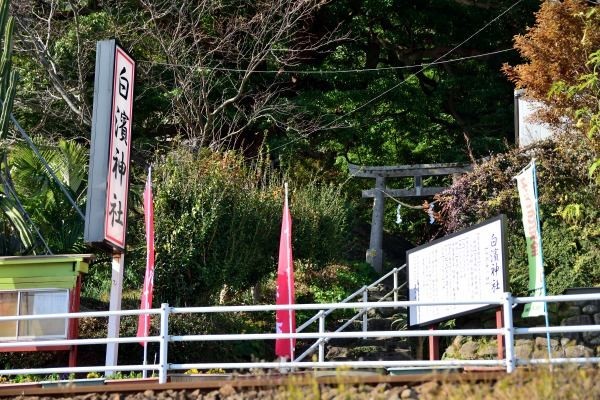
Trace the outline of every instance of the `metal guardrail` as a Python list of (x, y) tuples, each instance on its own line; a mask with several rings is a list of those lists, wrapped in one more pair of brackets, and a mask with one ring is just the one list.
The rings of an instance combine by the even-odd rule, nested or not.
[[(363, 302), (367, 304), (369, 291), (393, 275), (393, 288), (377, 301), (381, 302), (393, 295), (393, 302), (398, 302), (398, 292), (406, 286), (406, 282), (399, 286), (399, 281), (398, 276), (399, 272), (405, 268), (406, 264), (400, 267), (396, 267), (368, 286), (364, 286), (341, 301), (340, 303), (347, 303), (360, 296)], [(336, 309), (323, 309), (299, 327), (297, 328), (296, 332), (302, 332), (318, 320), (319, 324), (318, 328), (320, 333), (325, 333), (326, 317), (332, 313)], [(329, 338), (320, 338), (312, 345), (300, 355), (293, 360), (297, 362), (301, 361), (318, 349), (318, 362), (324, 362), (325, 356), (325, 345), (329, 340)], [(368, 331), (368, 312), (373, 308), (362, 308), (359, 312), (350, 318), (333, 332), (340, 332), (344, 330), (360, 317), (362, 317), (362, 332)]]
[[(217, 368), (243, 370), (254, 368), (331, 368), (345, 366), (356, 368), (391, 367), (458, 367), (475, 365), (480, 366), (503, 366), (510, 374), (517, 365), (538, 364), (587, 363), (600, 363), (600, 357), (576, 358), (516, 359), (514, 344), (515, 336), (534, 334), (600, 331), (600, 325), (559, 326), (522, 328), (513, 326), (512, 305), (543, 301), (556, 302), (600, 300), (600, 294), (589, 294), (535, 297), (514, 297), (509, 293), (504, 293), (501, 297), (486, 299), (455, 301), (429, 301), (351, 302), (323, 304), (267, 305), (211, 307), (171, 307), (167, 304), (162, 304), (160, 309), (51, 314), (36, 316), (0, 317), (0, 322), (5, 321), (57, 318), (104, 317), (111, 315), (127, 315), (154, 314), (160, 316), (160, 331), (158, 335), (145, 338), (146, 341), (160, 343), (159, 360), (158, 364), (24, 369), (10, 369), (0, 370), (0, 375), (74, 373), (116, 371), (158, 371), (159, 383), (166, 383), (168, 371), (192, 369), (205, 370)], [(503, 335), (505, 340), (505, 358), (498, 360), (451, 360), (429, 361), (420, 360), (390, 361), (340, 361), (336, 362), (320, 360), (313, 362), (295, 360), (290, 362), (194, 363), (171, 363), (167, 361), (169, 343), (192, 341), (239, 341), (285, 339), (314, 339), (322, 341), (334, 338), (398, 337), (459, 336), (490, 336)], [(169, 316), (173, 314), (197, 313), (250, 312), (285, 310), (317, 310), (318, 320), (327, 311), (341, 309), (360, 309), (444, 305), (447, 304), (478, 304), (501, 305), (503, 309), (504, 328), (492, 329), (402, 330), (346, 332), (299, 332), (288, 334), (267, 333), (247, 334), (169, 335)], [(51, 340), (35, 343), (39, 345), (83, 345), (117, 343), (137, 343), (141, 339), (136, 337), (62, 340)], [(17, 347), (32, 344), (32, 341), (2, 343), (2, 347)]]

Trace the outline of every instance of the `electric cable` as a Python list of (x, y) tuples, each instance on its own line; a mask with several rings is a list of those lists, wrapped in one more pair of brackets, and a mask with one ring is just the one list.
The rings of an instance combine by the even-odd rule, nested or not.
[[(480, 58), (515, 50), (514, 48), (508, 48), (480, 54), (462, 57), (448, 60), (438, 61), (438, 60), (428, 63), (423, 63), (411, 65), (373, 68), (338, 70), (287, 70), (283, 69), (277, 70), (255, 70), (251, 72), (254, 74), (288, 74), (311, 75), (336, 74), (390, 71), (417, 68), (463, 61), (473, 59)], [(158, 65), (185, 68), (197, 68), (196, 66), (181, 64), (153, 62), (142, 60), (138, 63), (153, 65)], [(228, 72), (233, 72), (244, 73), (249, 71), (242, 69), (219, 67), (206, 67), (205, 70), (210, 70)]]
[[(476, 36), (523, 1), (524, 0), (518, 0), (467, 38), (439, 57), (432, 62), (422, 67), (416, 72), (413, 73), (399, 83), (380, 93), (354, 109), (343, 114), (321, 128), (319, 128), (309, 134), (321, 131), (336, 129), (336, 127), (331, 128), (335, 123), (344, 118), (345, 118), (359, 110), (364, 108), (375, 101), (401, 86), (434, 63), (439, 61), (459, 48)], [(281, 145), (271, 148), (270, 151), (280, 149), (305, 138), (309, 135), (305, 135), (293, 139)], [(248, 158), (250, 159), (258, 158), (258, 156)]]

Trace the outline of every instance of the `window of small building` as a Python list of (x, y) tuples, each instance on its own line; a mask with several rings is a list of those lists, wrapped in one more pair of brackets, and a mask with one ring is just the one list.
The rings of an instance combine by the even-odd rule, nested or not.
[[(11, 291), (0, 292), (0, 316), (6, 316), (41, 315), (46, 314), (67, 313), (69, 310), (69, 294), (68, 290), (57, 289), (55, 290), (33, 290)], [(66, 338), (68, 319), (62, 318), (48, 319), (13, 321), (0, 322), (0, 339), (7, 340), (24, 340), (38, 338)]]
[[(18, 296), (18, 292), (0, 292), (0, 316), (13, 316), (17, 314)], [(4, 339), (7, 338), (14, 338), (16, 334), (17, 321), (2, 321), (0, 324), (0, 338)]]

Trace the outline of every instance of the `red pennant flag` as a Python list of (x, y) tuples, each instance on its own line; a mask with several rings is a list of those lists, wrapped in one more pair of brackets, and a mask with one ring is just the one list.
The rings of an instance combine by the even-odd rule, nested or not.
[[(295, 303), (294, 276), (291, 240), (292, 236), (292, 222), (287, 199), (287, 184), (286, 189), (280, 240), (277, 282), (276, 305), (286, 305)], [(296, 333), (296, 325), (295, 310), (276, 310), (276, 333)], [(296, 339), (276, 339), (275, 348), (275, 352), (277, 356), (286, 358), (292, 360), (294, 355), (295, 343)]]
[[(140, 310), (148, 309), (152, 308), (153, 283), (154, 275), (154, 214), (152, 190), (151, 177), (151, 169), (149, 172), (143, 196), (146, 238), (147, 252), (147, 262), (141, 299)], [(151, 318), (150, 314), (139, 314), (137, 337), (145, 337), (149, 336)], [(140, 345), (144, 346), (146, 342), (141, 340)]]

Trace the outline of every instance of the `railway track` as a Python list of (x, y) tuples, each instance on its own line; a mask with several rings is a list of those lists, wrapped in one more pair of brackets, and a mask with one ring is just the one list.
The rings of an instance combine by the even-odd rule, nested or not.
[[(76, 385), (67, 383), (63, 385), (51, 387), (41, 387), (41, 384), (26, 384), (0, 385), (0, 398), (31, 397), (56, 398), (79, 397), (87, 399), (94, 399), (93, 393), (110, 398), (139, 394), (143, 397), (174, 398), (178, 392), (194, 392), (198, 394), (204, 394), (225, 388), (232, 393), (242, 394), (248, 391), (261, 391), (279, 388), (291, 388), (340, 386), (375, 386), (384, 384), (389, 387), (403, 386), (408, 388), (420, 386), (428, 382), (487, 382), (492, 383), (505, 376), (505, 372), (493, 371), (481, 372), (476, 372), (421, 374), (397, 376), (387, 375), (344, 375), (316, 376), (311, 373), (304, 373), (275, 376), (267, 375), (251, 376), (247, 375), (235, 376), (230, 379), (212, 379), (183, 382), (170, 382), (163, 384), (153, 381), (140, 379), (123, 382), (115, 381), (99, 385)], [(167, 396), (158, 395), (167, 391)], [(222, 393), (220, 398), (226, 398)]]

